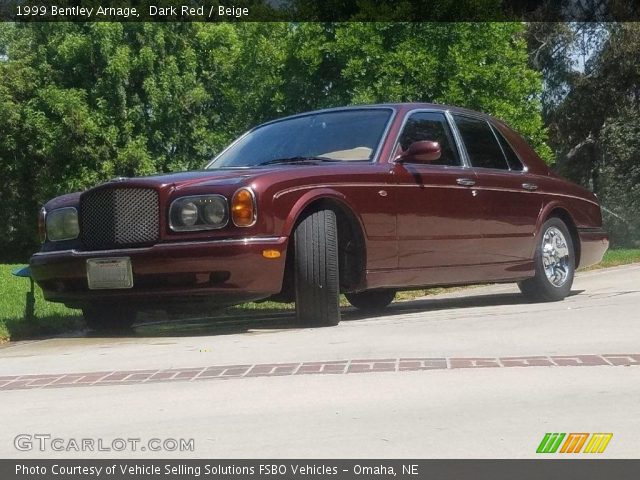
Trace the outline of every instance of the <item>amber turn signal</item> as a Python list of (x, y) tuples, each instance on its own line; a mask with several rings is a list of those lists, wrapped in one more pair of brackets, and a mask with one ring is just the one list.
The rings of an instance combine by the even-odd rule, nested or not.
[(253, 192), (247, 188), (240, 188), (233, 196), (231, 206), (231, 213), (233, 222), (236, 226), (243, 227), (249, 227), (255, 224), (256, 220), (256, 211), (255, 198)]
[(281, 255), (280, 251), (273, 249), (265, 249), (267, 250), (263, 250), (262, 254), (264, 258), (271, 259), (276, 259), (280, 257)]

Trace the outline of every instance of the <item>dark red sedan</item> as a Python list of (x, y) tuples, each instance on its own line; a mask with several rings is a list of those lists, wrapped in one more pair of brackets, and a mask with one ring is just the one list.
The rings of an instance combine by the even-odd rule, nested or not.
[(393, 104), (330, 109), (306, 113), (266, 123), (245, 133), (208, 164), (205, 170), (137, 178), (119, 178), (86, 191), (49, 200), (41, 212), (43, 247), (31, 260), (32, 273), (48, 300), (82, 309), (89, 326), (99, 329), (132, 325), (139, 310), (162, 307), (176, 310), (199, 309), (267, 298), (296, 302), (297, 320), (306, 325), (335, 325), (340, 321), (339, 296), (341, 292), (357, 308), (374, 309), (389, 305), (398, 290), (437, 285), (458, 285), (485, 282), (517, 282), (524, 294), (541, 301), (559, 301), (569, 294), (576, 268), (599, 263), (608, 246), (608, 237), (602, 228), (601, 210), (594, 194), (555, 175), (520, 136), (502, 122), (490, 116), (458, 108), (427, 104)]

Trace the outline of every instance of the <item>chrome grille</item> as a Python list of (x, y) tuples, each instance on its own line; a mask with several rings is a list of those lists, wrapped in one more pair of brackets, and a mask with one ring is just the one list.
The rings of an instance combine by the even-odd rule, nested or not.
[(159, 236), (159, 205), (158, 194), (156, 190), (145, 188), (102, 188), (84, 193), (81, 198), (80, 205), (81, 239), (85, 247), (90, 250), (115, 248), (155, 243)]

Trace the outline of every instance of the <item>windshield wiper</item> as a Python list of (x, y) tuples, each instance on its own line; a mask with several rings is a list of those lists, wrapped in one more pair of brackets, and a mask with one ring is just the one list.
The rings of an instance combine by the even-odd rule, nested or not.
[(328, 157), (316, 156), (295, 156), (289, 157), (278, 158), (263, 162), (256, 165), (259, 166), (274, 164), (299, 163), (312, 162), (338, 162), (342, 160), (333, 159)]

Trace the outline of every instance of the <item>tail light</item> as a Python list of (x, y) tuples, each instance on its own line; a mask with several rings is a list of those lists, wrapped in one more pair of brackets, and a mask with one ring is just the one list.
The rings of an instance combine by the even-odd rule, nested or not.
[(38, 231), (40, 242), (43, 243), (46, 241), (46, 211), (44, 207), (42, 207), (39, 212), (38, 219)]

